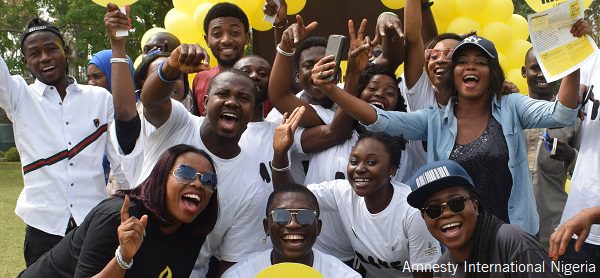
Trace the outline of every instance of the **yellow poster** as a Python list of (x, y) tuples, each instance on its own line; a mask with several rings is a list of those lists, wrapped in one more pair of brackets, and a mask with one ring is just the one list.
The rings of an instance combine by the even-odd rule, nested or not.
[[(544, 11), (550, 8), (554, 7), (567, 1), (568, 0), (526, 0), (526, 2), (535, 12), (539, 12)], [(591, 0), (583, 0), (583, 4), (585, 8), (589, 7), (590, 5), (593, 1)], [(593, 0), (596, 1), (600, 1), (598, 0)]]

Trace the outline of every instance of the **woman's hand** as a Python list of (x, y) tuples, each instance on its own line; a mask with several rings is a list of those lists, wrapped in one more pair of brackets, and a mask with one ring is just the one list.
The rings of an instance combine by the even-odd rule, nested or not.
[(123, 204), (120, 213), (121, 223), (118, 228), (117, 231), (122, 258), (129, 264), (141, 246), (145, 234), (145, 230), (148, 220), (148, 215), (143, 215), (140, 220), (135, 217), (130, 217), (128, 212), (129, 206), (129, 197), (125, 196)]
[(263, 6), (263, 13), (270, 16), (275, 16), (275, 21), (274, 19), (273, 26), (282, 28), (281, 27), (286, 25), (287, 23), (287, 4), (285, 0), (280, 0), (279, 3), (280, 1), (279, 9), (273, 0), (266, 0), (264, 5)]
[(358, 33), (355, 33), (354, 25), (352, 20), (348, 20), (348, 29), (350, 41), (349, 42), (349, 47), (347, 69), (348, 73), (360, 74), (366, 67), (369, 61), (371, 51), (372, 47), (370, 40), (368, 36), (364, 37), (364, 33), (367, 24), (367, 20), (363, 19), (359, 28)]
[(376, 33), (373, 42), (374, 45), (381, 44), (384, 38), (388, 39), (393, 42), (400, 39), (404, 39), (404, 34), (402, 30), (402, 23), (399, 18), (399, 17), (392, 14), (386, 14), (382, 14), (378, 17), (376, 25)]
[(275, 130), (273, 142), (273, 148), (275, 153), (286, 153), (291, 147), (294, 141), (294, 134), (299, 124), (303, 114), (305, 110), (304, 105), (299, 107), (295, 108), (289, 117), (287, 113), (284, 114), (282, 122)]
[(104, 23), (108, 32), (109, 38), (111, 42), (118, 41), (124, 41), (124, 37), (116, 37), (116, 31), (119, 30), (123, 30), (123, 29), (127, 30), (131, 29), (131, 21), (129, 17), (130, 10), (128, 5), (126, 8), (126, 14), (124, 14), (120, 11), (118, 6), (110, 2), (107, 6), (107, 12), (104, 17)]
[(183, 73), (193, 73), (202, 71), (210, 69), (210, 65), (206, 62), (207, 58), (206, 52), (200, 45), (196, 44), (182, 44), (175, 49), (167, 59), (167, 64), (173, 69), (177, 69)]
[(279, 46), (283, 51), (290, 52), (294, 52), (299, 42), (305, 38), (317, 27), (318, 23), (313, 21), (313, 22), (305, 26), (302, 18), (300, 15), (296, 15), (296, 22), (287, 28), (283, 33)]
[(336, 65), (334, 55), (330, 55), (323, 58), (316, 63), (311, 71), (312, 83), (316, 86), (323, 90), (325, 94), (333, 92), (335, 85), (336, 87), (335, 80), (327, 80), (327, 78), (334, 74), (335, 69)]

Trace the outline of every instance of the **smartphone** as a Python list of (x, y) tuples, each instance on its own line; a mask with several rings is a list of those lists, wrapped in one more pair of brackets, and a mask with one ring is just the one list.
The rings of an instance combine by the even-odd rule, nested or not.
[(326, 78), (326, 80), (333, 81), (339, 81), (341, 77), (340, 61), (344, 52), (346, 41), (346, 37), (342, 35), (334, 35), (329, 36), (327, 45), (326, 50), (325, 56), (334, 55), (335, 59), (336, 66), (334, 69), (334, 74)]

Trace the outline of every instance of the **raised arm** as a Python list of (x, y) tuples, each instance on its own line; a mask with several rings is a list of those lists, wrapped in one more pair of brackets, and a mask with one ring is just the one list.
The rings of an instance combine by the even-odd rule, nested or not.
[(398, 66), (404, 62), (405, 48), (404, 35), (402, 29), (402, 23), (396, 14), (389, 12), (383, 12), (377, 19), (375, 36), (373, 40), (373, 45), (380, 44), (382, 45), (382, 54), (374, 60), (374, 63), (381, 65), (393, 71), (395, 71)]
[(411, 89), (416, 83), (422, 75), (424, 68), (424, 43), (421, 34), (422, 27), (421, 10), (421, 0), (407, 0), (404, 9), (405, 34), (406, 46), (406, 57), (404, 67), (404, 81), (408, 89)]
[(289, 87), (293, 60), (293, 54), (298, 43), (317, 27), (317, 23), (313, 22), (305, 26), (301, 16), (297, 15), (296, 22), (286, 29), (283, 34), (280, 42), (277, 47), (278, 50), (275, 57), (269, 81), (268, 93), (268, 97), (276, 109), (282, 113), (286, 113), (290, 114), (296, 107), (303, 106), (307, 109), (305, 115), (300, 123), (301, 127), (311, 127), (323, 124), (320, 118), (311, 106), (307, 102), (296, 97), (291, 91)]
[(205, 58), (203, 49), (197, 44), (182, 44), (175, 49), (164, 63), (161, 63), (156, 72), (150, 73), (142, 89), (141, 99), (144, 106), (144, 116), (154, 127), (159, 127), (167, 121), (171, 112), (171, 108), (170, 93), (173, 89), (174, 83), (183, 73), (191, 73), (209, 69), (211, 67), (203, 61)]
[[(580, 69), (576, 70), (562, 79), (559, 91), (557, 96), (557, 100), (566, 107), (574, 109), (578, 106), (579, 102)], [(591, 35), (591, 29), (588, 22), (584, 20), (580, 19), (575, 23), (571, 29), (571, 33), (576, 37), (581, 37), (587, 35)]]
[(271, 163), (274, 190), (286, 185), (293, 184), (294, 181), (289, 170), (290, 164), (288, 153), (294, 141), (294, 134), (298, 126), (305, 111), (305, 107), (301, 106), (293, 110), (293, 112), (288, 117), (288, 113), (284, 113), (282, 122), (276, 129), (274, 134), (273, 143), (274, 154)]
[(273, 22), (274, 44), (275, 47), (280, 41), (284, 31), (288, 24), (287, 17), (287, 4), (285, 0), (280, 0), (280, 5), (278, 10), (274, 0), (266, 0), (263, 6), (263, 11), (265, 15), (275, 16), (275, 21)]

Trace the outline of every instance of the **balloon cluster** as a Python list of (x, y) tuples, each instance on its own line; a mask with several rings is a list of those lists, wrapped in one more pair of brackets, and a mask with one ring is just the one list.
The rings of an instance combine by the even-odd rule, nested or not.
[[(514, 10), (513, 2), (509, 0), (437, 0), (431, 7), (438, 29), (438, 33), (448, 32), (462, 34), (474, 31), (479, 35), (493, 41), (498, 52), (499, 61), (506, 75), (506, 79), (516, 84), (522, 93), (527, 94), (528, 90), (526, 81), (521, 74), (521, 68), (524, 63), (525, 54), (532, 45), (527, 40), (529, 34), (527, 20), (518, 14), (513, 14)], [(391, 9), (398, 9), (404, 6), (405, 0), (381, 0), (384, 5)]]

